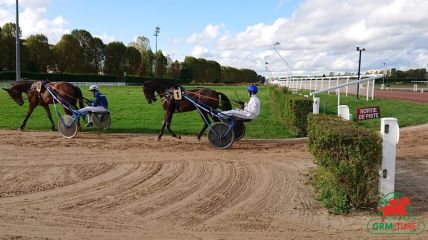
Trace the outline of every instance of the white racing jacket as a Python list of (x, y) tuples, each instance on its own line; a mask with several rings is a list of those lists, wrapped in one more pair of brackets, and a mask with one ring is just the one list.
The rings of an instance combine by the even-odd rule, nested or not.
[(258, 97), (254, 94), (250, 97), (250, 98), (249, 102), (245, 104), (244, 110), (243, 110), (246, 114), (249, 117), (253, 119), (257, 117), (259, 115), (260, 111), (260, 101)]

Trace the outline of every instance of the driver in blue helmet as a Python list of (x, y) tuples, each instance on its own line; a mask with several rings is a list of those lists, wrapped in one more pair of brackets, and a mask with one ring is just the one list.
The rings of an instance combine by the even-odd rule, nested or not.
[(92, 93), (94, 97), (94, 99), (90, 102), (89, 102), (87, 107), (78, 110), (79, 113), (83, 115), (87, 115), (88, 122), (86, 126), (87, 127), (89, 127), (93, 125), (93, 114), (91, 113), (97, 113), (108, 112), (108, 102), (106, 96), (102, 94), (99, 90), (99, 87), (96, 85), (91, 85), (89, 89)]
[(223, 114), (241, 119), (250, 120), (254, 119), (259, 115), (260, 111), (260, 101), (256, 94), (257, 94), (258, 90), (258, 88), (254, 85), (250, 85), (247, 89), (250, 96), (250, 100), (246, 103), (242, 105), (241, 109), (236, 109), (220, 112)]

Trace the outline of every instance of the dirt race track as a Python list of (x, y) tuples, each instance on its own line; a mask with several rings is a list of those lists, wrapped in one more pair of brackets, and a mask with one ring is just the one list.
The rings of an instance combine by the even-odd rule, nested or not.
[(375, 97), (377, 98), (396, 99), (401, 100), (405, 100), (422, 103), (428, 103), (428, 92), (426, 91), (422, 93), (420, 92), (403, 91), (393, 90), (395, 91), (376, 90), (375, 93)]
[[(224, 151), (213, 150), (205, 141), (199, 143), (192, 137), (177, 140), (167, 136), (160, 142), (153, 141), (155, 136), (79, 133), (75, 139), (65, 140), (56, 133), (6, 131), (2, 129), (0, 136), (0, 239), (291, 239), (314, 238), (320, 239), (367, 238), (389, 238), (369, 234), (366, 229), (368, 219), (374, 217), (377, 213), (367, 211), (345, 216), (329, 215), (314, 199), (314, 190), (308, 182), (313, 168), (312, 157), (308, 152), (305, 140), (279, 141), (264, 141), (246, 140), (234, 144), (232, 149)], [(402, 130), (398, 154), (396, 189), (410, 196), (414, 214), (428, 222), (428, 124)], [(428, 235), (426, 230), (422, 235), (404, 237), (427, 239)]]

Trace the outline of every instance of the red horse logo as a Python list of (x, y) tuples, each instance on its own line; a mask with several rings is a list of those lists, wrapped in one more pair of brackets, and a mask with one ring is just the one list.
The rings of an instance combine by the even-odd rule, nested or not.
[(401, 216), (408, 216), (408, 213), (406, 207), (410, 205), (410, 201), (408, 197), (402, 197), (404, 198), (394, 199), (390, 200), (387, 205), (382, 207), (378, 208), (378, 210), (382, 211), (382, 222), (384, 222), (385, 217), (388, 216), (400, 215)]

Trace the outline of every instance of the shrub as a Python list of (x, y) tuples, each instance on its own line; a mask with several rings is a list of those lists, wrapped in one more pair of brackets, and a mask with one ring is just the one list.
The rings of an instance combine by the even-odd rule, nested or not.
[(307, 118), (308, 114), (312, 112), (312, 100), (298, 95), (291, 94), (287, 88), (283, 87), (270, 87), (269, 90), (273, 99), (274, 108), (276, 113), (282, 118), (284, 126), (288, 128), (290, 132), (297, 136), (307, 136)]
[(315, 186), (319, 193), (319, 198), (330, 212), (337, 213), (346, 213), (365, 206), (369, 206), (374, 203), (378, 195), (378, 183), (379, 175), (378, 173), (382, 159), (382, 142), (379, 134), (358, 126), (352, 122), (343, 120), (337, 116), (317, 115), (310, 114), (308, 118), (308, 141), (309, 149), (315, 158), (315, 162), (318, 166), (316, 171), (315, 182)]

